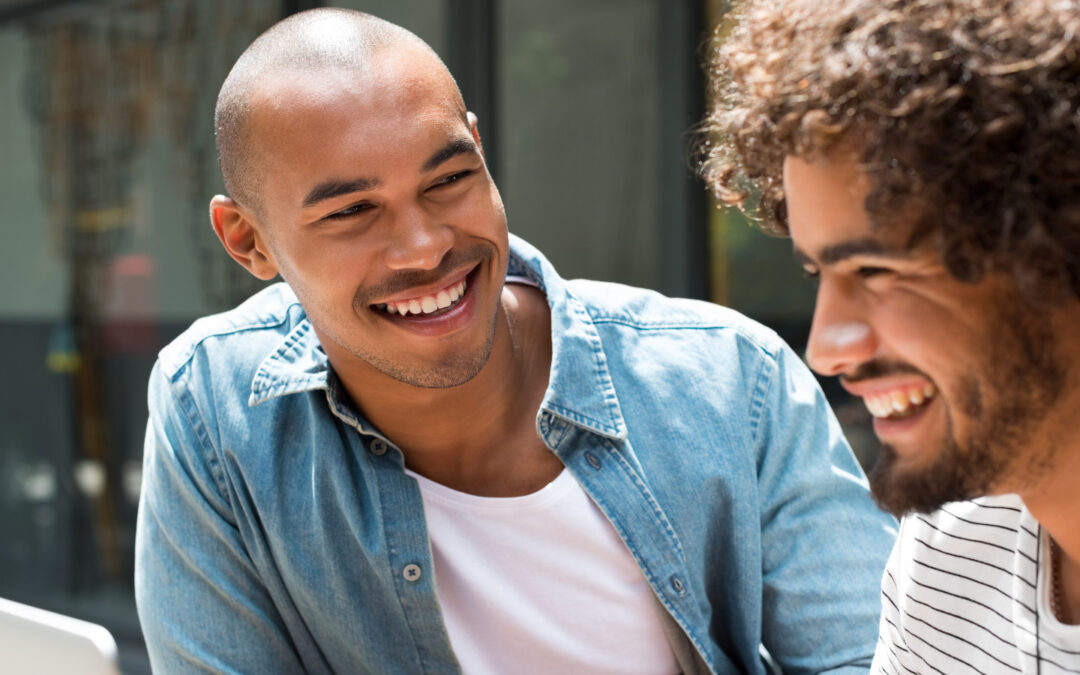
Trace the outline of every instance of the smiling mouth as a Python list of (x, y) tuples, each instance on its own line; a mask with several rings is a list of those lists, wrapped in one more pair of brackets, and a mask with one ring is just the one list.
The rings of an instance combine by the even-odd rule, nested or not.
[(467, 277), (434, 293), (403, 300), (377, 304), (374, 307), (388, 314), (406, 317), (410, 315), (433, 315), (444, 311), (448, 311), (459, 303), (464, 296), (467, 285)]
[(896, 420), (909, 418), (923, 411), (936, 397), (938, 392), (935, 386), (929, 382), (922, 385), (909, 386), (863, 395), (864, 404), (873, 417), (879, 419)]

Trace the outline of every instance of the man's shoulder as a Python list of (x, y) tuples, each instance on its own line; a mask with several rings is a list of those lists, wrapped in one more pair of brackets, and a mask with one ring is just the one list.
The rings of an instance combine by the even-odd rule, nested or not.
[(304, 315), (292, 290), (285, 283), (276, 283), (260, 291), (233, 309), (221, 313), (200, 318), (159, 352), (159, 365), (164, 375), (170, 379), (189, 364), (196, 355), (202, 353), (238, 366), (249, 362), (256, 367), (282, 340)]
[(655, 291), (616, 283), (581, 279), (568, 281), (569, 292), (584, 306), (594, 324), (620, 326), (639, 333), (680, 333), (684, 338), (710, 340), (719, 338), (744, 341), (772, 356), (785, 344), (773, 330), (728, 307), (701, 300), (669, 297)]
[(958, 541), (968, 541), (997, 532), (1010, 533), (1013, 537), (1022, 523), (1024, 510), (1023, 502), (1017, 495), (1000, 495), (950, 503), (929, 514), (910, 514), (904, 517), (903, 527), (907, 536), (934, 539), (954, 539), (965, 537)]
[[(894, 670), (920, 672), (928, 666), (938, 672), (952, 672), (958, 663), (966, 665), (965, 672), (1003, 672), (1001, 666), (1020, 672), (1015, 641), (1021, 635), (1016, 626), (1030, 626), (1035, 604), (1039, 539), (1038, 524), (1015, 495), (982, 498), (948, 504), (933, 513), (905, 515), (899, 537), (882, 581), (882, 624), (875, 673)], [(993, 642), (986, 642), (987, 635), (998, 636)], [(887, 662), (892, 668), (881, 668)]]
[(1029, 523), (1032, 519), (1026, 511), (1020, 498), (1014, 495), (1002, 495), (950, 503), (929, 514), (910, 514), (905, 516), (901, 525), (900, 540), (901, 566), (925, 566), (927, 560), (935, 558), (955, 562), (961, 566), (985, 564), (990, 561), (999, 559), (1003, 562), (1012, 558), (1019, 549), (1026, 549), (1028, 544), (1033, 544), (1036, 534)]
[[(701, 300), (668, 297), (656, 291), (613, 282), (584, 279), (566, 280), (559, 275), (540, 251), (524, 240), (510, 234), (511, 252), (510, 274), (530, 278), (555, 295), (554, 306), (566, 308), (568, 325), (574, 324), (573, 312), (583, 309), (592, 325), (612, 327), (633, 333), (637, 344), (644, 344), (648, 334), (662, 338), (678, 333), (683, 341), (696, 340), (716, 346), (719, 340), (723, 340), (775, 358), (785, 347), (783, 340), (772, 330), (734, 310), (717, 304)], [(562, 303), (564, 290), (570, 300), (566, 305)]]

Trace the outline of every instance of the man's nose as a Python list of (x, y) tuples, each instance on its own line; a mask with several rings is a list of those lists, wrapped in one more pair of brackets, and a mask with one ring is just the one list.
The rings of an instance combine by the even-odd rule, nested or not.
[(849, 291), (839, 284), (827, 283), (824, 279), (819, 287), (806, 356), (807, 361), (812, 369), (822, 375), (833, 376), (852, 371), (860, 365), (873, 358), (878, 348), (877, 338), (860, 301), (852, 297)]
[(417, 269), (431, 270), (437, 268), (454, 243), (453, 227), (438, 220), (434, 216), (418, 206), (401, 210), (392, 221), (388, 242), (384, 254), (384, 260), (387, 267), (394, 270)]

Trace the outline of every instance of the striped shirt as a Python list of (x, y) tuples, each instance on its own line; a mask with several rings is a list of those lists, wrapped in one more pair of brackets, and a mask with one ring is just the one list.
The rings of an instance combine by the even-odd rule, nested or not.
[(950, 675), (1028, 673), (1038, 675), (1080, 674), (1080, 626), (1065, 626), (1054, 618), (1049, 603), (1051, 565), (1047, 535), (1018, 497), (1010, 495), (949, 504), (930, 515), (915, 514), (905, 517), (882, 581), (882, 615), (878, 645), (872, 669), (873, 674), (892, 675), (915, 673)]

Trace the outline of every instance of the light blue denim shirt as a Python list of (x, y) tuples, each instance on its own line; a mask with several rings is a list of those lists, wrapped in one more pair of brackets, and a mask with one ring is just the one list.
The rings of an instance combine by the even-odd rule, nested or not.
[[(529, 277), (545, 291), (551, 308), (553, 356), (548, 390), (537, 416), (536, 430), (610, 520), (656, 594), (659, 611), (698, 663), (715, 673), (764, 673), (762, 645), (786, 673), (867, 671), (874, 652), (880, 607), (879, 581), (894, 538), (894, 523), (869, 501), (865, 481), (812, 375), (775, 334), (728, 309), (612, 284), (562, 280), (538, 250), (512, 236), (511, 273)], [(440, 613), (420, 491), (396, 446), (350, 405), (304, 313), (288, 286), (278, 283), (229, 312), (200, 320), (162, 352), (150, 378), (144, 480), (137, 530), (136, 599), (153, 666), (158, 672), (317, 673), (459, 673)]]

